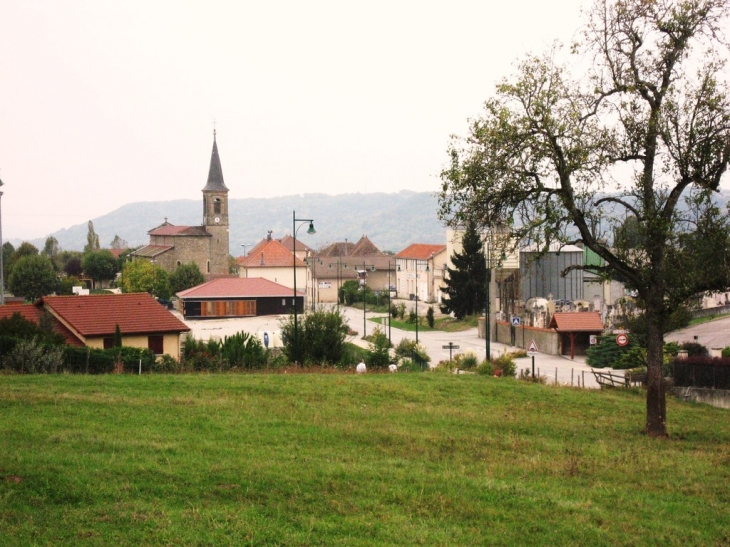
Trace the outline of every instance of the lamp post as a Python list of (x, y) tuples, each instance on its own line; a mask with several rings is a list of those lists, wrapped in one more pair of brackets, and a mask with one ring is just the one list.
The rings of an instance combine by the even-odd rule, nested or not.
[[(313, 223), (313, 219), (297, 219), (294, 209), (293, 211), (292, 233), (293, 235), (293, 267), (294, 281), (293, 285), (294, 297), (293, 301), (294, 309), (294, 356), (295, 364), (299, 362), (298, 328), (297, 290), (296, 254), (296, 235), (299, 228), (305, 223), (309, 223), (308, 234), (312, 234), (316, 233)], [(299, 226), (295, 225), (299, 222)]]
[(388, 319), (388, 333), (389, 347), (392, 345), (391, 340), (391, 322), (392, 318), (391, 311), (391, 268), (392, 268), (390, 259), (389, 258), (388, 267), (388, 285), (387, 289), (388, 293), (388, 311), (387, 315)]
[(244, 259), (247, 255), (246, 254), (246, 247), (251, 246), (251, 244), (241, 244), (241, 245), (244, 249)]
[[(420, 261), (416, 259), (415, 265), (416, 269), (415, 292), (415, 303), (416, 325), (416, 344), (418, 344), (418, 336), (419, 320), (418, 311), (419, 289), (419, 277), (420, 279), (419, 269)], [(427, 263), (424, 271), (429, 272), (429, 267)]]
[[(492, 254), (492, 237), (491, 232), (485, 241), (486, 274), (486, 291), (485, 314), (485, 330), (486, 352), (486, 359), (491, 362), (491, 295), (490, 297), (491, 288), (493, 259)], [(505, 257), (503, 252), (500, 259), (497, 263), (497, 267), (501, 268), (502, 261)]]

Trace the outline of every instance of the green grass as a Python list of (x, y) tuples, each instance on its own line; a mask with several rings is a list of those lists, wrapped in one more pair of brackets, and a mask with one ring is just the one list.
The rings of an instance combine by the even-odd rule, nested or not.
[(640, 432), (645, 410), (644, 394), (638, 391), (587, 391), (483, 377), (436, 374), (278, 374), (243, 375), (115, 376), (0, 376), (0, 544), (16, 546), (35, 545), (284, 545), (288, 546), (493, 545), (727, 545), (730, 540), (730, 427), (727, 411), (668, 400), (671, 440), (648, 438)]
[[(430, 331), (459, 332), (473, 328), (476, 328), (478, 316), (473, 316), (467, 317), (462, 320), (457, 320), (452, 317), (436, 317), (434, 323), (434, 328), (429, 327), (426, 321), (425, 317), (421, 317), (421, 322), (419, 325), (419, 332)], [(415, 323), (393, 319), (391, 327), (406, 331), (415, 331), (416, 326)], [(379, 324), (383, 324), (382, 318), (378, 317), (369, 320)]]
[(724, 319), (729, 317), (727, 313), (722, 315), (715, 315), (693, 318), (691, 319), (688, 326), (694, 326), (713, 321), (720, 319)]

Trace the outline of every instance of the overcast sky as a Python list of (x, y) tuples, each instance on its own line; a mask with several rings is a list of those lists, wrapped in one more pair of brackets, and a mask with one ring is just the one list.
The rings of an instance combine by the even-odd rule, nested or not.
[(93, 219), (130, 202), (175, 199), (199, 199), (207, 178), (214, 119), (224, 175), (230, 198), (267, 197), (316, 192), (331, 194), (437, 190), (450, 133), (465, 134), (468, 118), (479, 115), (496, 82), (513, 73), (515, 62), (527, 52), (543, 52), (557, 39), (569, 44), (581, 22), (581, 0), (550, 2), (544, 0), (354, 1), (143, 0), (105, 1), (7, 0), (0, 2), (0, 166), (3, 239), (42, 237), (56, 230)]

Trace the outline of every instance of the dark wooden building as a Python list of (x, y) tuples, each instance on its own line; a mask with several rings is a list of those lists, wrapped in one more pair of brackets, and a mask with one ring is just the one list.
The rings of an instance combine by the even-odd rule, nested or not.
[(304, 294), (298, 291), (295, 299), (293, 289), (263, 278), (218, 278), (178, 293), (179, 300), (178, 311), (187, 319), (242, 317), (269, 315), (279, 315), (293, 313), (295, 300), (298, 312), (302, 312), (304, 307)]

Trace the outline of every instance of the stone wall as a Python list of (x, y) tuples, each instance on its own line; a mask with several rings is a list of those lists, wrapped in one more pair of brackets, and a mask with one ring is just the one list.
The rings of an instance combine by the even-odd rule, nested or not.
[[(537, 346), (539, 352), (554, 355), (559, 355), (559, 334), (553, 329), (545, 329), (541, 328), (520, 326), (514, 328), (514, 345), (511, 334), (512, 328), (510, 323), (502, 321), (496, 321), (496, 328), (493, 327), (492, 335), (492, 341), (505, 344), (510, 345), (527, 350), (532, 340)], [(479, 337), (484, 338), (484, 318), (479, 318)]]

